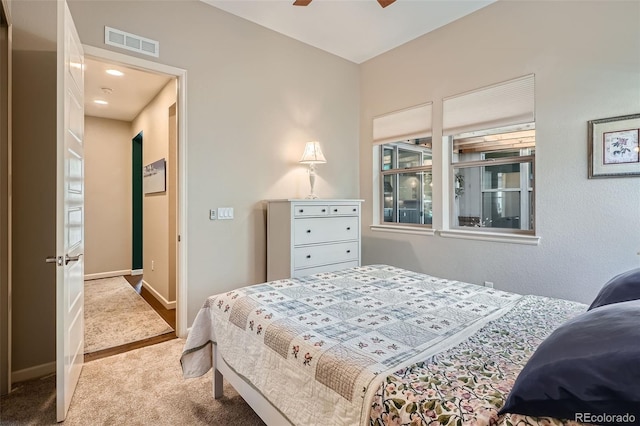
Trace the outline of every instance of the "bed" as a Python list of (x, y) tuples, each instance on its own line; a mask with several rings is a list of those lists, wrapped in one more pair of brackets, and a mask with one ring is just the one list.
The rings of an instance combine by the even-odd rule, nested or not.
[(500, 424), (506, 426), (548, 424), (577, 425), (574, 421), (499, 412), (520, 371), (542, 341), (559, 325), (585, 312), (588, 306), (579, 303), (537, 296), (524, 296), (472, 284), (439, 278), (386, 265), (371, 265), (294, 279), (284, 279), (246, 287), (209, 297), (196, 317), (181, 358), (184, 378), (197, 377), (213, 369), (213, 395), (221, 397), (223, 374), (267, 424), (322, 425), (423, 425)]

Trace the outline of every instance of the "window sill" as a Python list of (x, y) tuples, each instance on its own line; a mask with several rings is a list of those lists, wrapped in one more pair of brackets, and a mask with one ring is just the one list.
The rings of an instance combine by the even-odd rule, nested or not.
[(508, 233), (482, 232), (462, 230), (455, 229), (457, 230), (444, 230), (438, 231), (439, 235), (446, 238), (453, 238), (474, 240), (495, 242), (510, 243), (528, 245), (539, 245), (541, 237), (532, 235), (512, 234)]
[(371, 225), (370, 228), (372, 231), (383, 232), (402, 233), (407, 234), (424, 235), (431, 236), (435, 235), (435, 230), (431, 228), (419, 227), (396, 225), (392, 225), (380, 224), (378, 225)]

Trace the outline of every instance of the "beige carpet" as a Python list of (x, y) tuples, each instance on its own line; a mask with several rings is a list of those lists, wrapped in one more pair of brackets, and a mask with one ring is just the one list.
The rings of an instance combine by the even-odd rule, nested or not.
[[(64, 425), (186, 425), (263, 426), (264, 424), (232, 387), (225, 382), (223, 399), (214, 400), (211, 391), (211, 372), (198, 379), (183, 379), (179, 362), (184, 340), (176, 339), (170, 341), (87, 363), (84, 367)], [(15, 391), (0, 401), (0, 425), (55, 425), (55, 376), (42, 380), (25, 382)]]
[(123, 277), (114, 277), (85, 281), (85, 354), (145, 339), (174, 331), (162, 318), (133, 288)]

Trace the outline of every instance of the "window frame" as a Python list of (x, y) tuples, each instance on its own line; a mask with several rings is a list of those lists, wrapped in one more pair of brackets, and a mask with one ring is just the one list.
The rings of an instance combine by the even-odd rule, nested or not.
[[(432, 148), (428, 148), (417, 145), (413, 147), (404, 141), (397, 141), (381, 144), (377, 147), (379, 154), (378, 170), (379, 182), (378, 186), (379, 194), (379, 212), (380, 218), (378, 226), (382, 227), (411, 229), (412, 228), (417, 230), (433, 228), (433, 191), (432, 189), (431, 201), (432, 223), (426, 223), (398, 222), (399, 210), (399, 197), (400, 189), (399, 187), (400, 175), (407, 174), (425, 172), (430, 172), (433, 183), (433, 152)], [(393, 221), (385, 221), (385, 176), (394, 176), (393, 193), (394, 206), (392, 215)], [(398, 167), (400, 155), (400, 150), (408, 151), (412, 151), (420, 154), (420, 166), (402, 168)], [(424, 191), (424, 180), (419, 178), (419, 187), (417, 191), (418, 195), (417, 206), (420, 206), (419, 210), (421, 221), (424, 222), (425, 216), (424, 206), (425, 202)], [(393, 147), (392, 163), (390, 169), (384, 170), (384, 161), (385, 151)], [(425, 149), (431, 149), (431, 156), (430, 163), (425, 165)]]
[[(484, 158), (486, 153), (481, 153), (482, 159), (462, 161), (458, 159), (454, 163), (454, 147), (455, 139), (467, 134), (444, 136), (444, 145), (447, 149), (449, 160), (449, 187), (447, 191), (450, 200), (449, 219), (448, 231), (476, 232), (490, 234), (515, 234), (525, 236), (536, 236), (535, 208), (536, 200), (535, 182), (536, 178), (535, 155), (535, 148), (518, 148), (519, 155), (497, 158)], [(483, 193), (500, 192), (520, 192), (520, 216), (522, 219), (522, 212), (526, 214), (525, 220), (529, 223), (530, 229), (480, 226), (460, 226), (456, 220), (456, 170), (467, 168), (480, 168), (480, 188), (479, 192), (481, 203)], [(520, 186), (516, 188), (505, 188), (494, 190), (485, 190), (484, 185), (484, 168), (488, 166), (508, 165), (511, 164), (529, 164), (525, 174), (520, 170)], [(489, 129), (485, 131), (473, 132), (473, 134), (489, 134), (493, 135), (506, 134), (514, 130), (509, 126), (504, 128)], [(516, 126), (516, 128), (524, 127), (529, 130), (535, 130), (535, 122)], [(528, 180), (531, 173), (533, 174), (531, 184), (523, 185)], [(526, 195), (530, 202), (525, 202), (522, 195)], [(481, 204), (481, 215), (484, 210)], [(525, 156), (523, 151), (528, 151)], [(479, 222), (482, 223), (482, 215)], [(503, 150), (496, 150), (495, 153)], [(504, 148), (507, 150), (512, 148)]]

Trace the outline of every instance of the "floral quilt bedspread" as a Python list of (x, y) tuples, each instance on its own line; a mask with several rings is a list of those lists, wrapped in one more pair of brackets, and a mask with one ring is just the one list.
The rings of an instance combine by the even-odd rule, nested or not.
[[(192, 377), (203, 374), (211, 368), (211, 342), (217, 343), (217, 349), (232, 369), (246, 378), (294, 424), (306, 425), (315, 424), (348, 425), (367, 424), (373, 394), (388, 375), (402, 367), (428, 358), (461, 342), (490, 321), (507, 313), (523, 296), (475, 285), (443, 279), (384, 265), (374, 265), (294, 279), (285, 279), (247, 287), (210, 297), (199, 312), (194, 322), (181, 359), (184, 377)], [(417, 411), (426, 412), (431, 403), (421, 391), (414, 394), (405, 392), (404, 376), (390, 376), (381, 392), (379, 401), (373, 410), (379, 420), (372, 418), (371, 424), (387, 424), (401, 418), (403, 422), (415, 422)], [(429, 384), (424, 392), (439, 392), (436, 385)]]
[(489, 323), (462, 343), (433, 357), (430, 361), (417, 363), (387, 376), (376, 392), (370, 413), (369, 426), (392, 425), (497, 425), (504, 426), (527, 425), (578, 425), (574, 421), (548, 418), (539, 418), (510, 414), (498, 416), (498, 411), (502, 407), (517, 376), (537, 347), (558, 325), (586, 310), (586, 306), (579, 303), (536, 296), (525, 296), (509, 313)]

